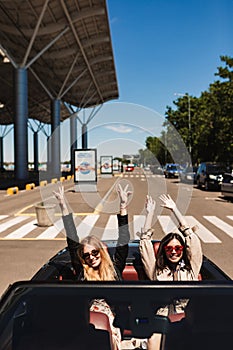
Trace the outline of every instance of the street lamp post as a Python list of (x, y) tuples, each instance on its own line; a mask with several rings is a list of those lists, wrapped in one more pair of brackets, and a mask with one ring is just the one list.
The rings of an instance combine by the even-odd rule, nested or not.
[(190, 100), (190, 96), (187, 92), (186, 94), (180, 93), (175, 93), (175, 95), (182, 96), (184, 97), (185, 95), (188, 99), (188, 134), (189, 150), (190, 155), (192, 152), (191, 135), (191, 117)]

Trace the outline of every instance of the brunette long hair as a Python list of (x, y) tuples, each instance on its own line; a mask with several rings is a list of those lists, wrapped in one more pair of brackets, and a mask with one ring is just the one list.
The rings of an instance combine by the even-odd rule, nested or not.
[[(180, 243), (183, 247), (184, 245), (183, 254), (181, 260), (183, 260), (185, 268), (189, 271), (192, 270), (190, 262), (190, 253), (185, 242), (180, 234), (172, 232), (173, 233), (169, 233), (161, 240), (156, 257), (156, 270), (158, 271), (162, 271), (167, 267), (172, 268), (171, 263), (167, 257), (165, 251), (164, 247), (173, 239), (177, 239)], [(179, 263), (180, 262), (176, 263), (179, 264)]]
[[(117, 279), (117, 275), (113, 265), (113, 263), (107, 250), (107, 248), (96, 236), (92, 235), (90, 235), (83, 239), (80, 243), (77, 253), (80, 260), (83, 266), (84, 272), (84, 279), (87, 280), (93, 280), (102, 281), (115, 280)], [(101, 261), (99, 266), (98, 269), (94, 269), (87, 264), (83, 258), (83, 249), (86, 244), (93, 246), (100, 251)]]

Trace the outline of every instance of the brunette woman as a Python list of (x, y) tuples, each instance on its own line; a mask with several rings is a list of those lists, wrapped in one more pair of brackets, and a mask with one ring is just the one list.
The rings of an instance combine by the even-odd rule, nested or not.
[[(155, 255), (153, 246), (151, 242), (151, 237), (153, 233), (151, 229), (152, 218), (155, 210), (155, 201), (149, 196), (146, 203), (146, 209), (148, 213), (148, 219), (140, 238), (140, 253), (145, 272), (150, 280), (173, 281), (179, 281), (198, 280), (198, 275), (199, 275), (202, 263), (202, 250), (199, 238), (195, 233), (196, 228), (191, 228), (187, 225), (186, 221), (178, 209), (175, 203), (169, 195), (162, 195), (159, 197), (163, 203), (162, 206), (167, 209), (171, 210), (178, 222), (178, 226), (179, 232), (172, 232), (167, 234), (161, 241), (156, 256)], [(187, 304), (188, 300), (174, 300), (173, 304), (160, 308), (157, 312), (157, 314), (164, 315), (168, 315), (172, 313), (178, 313), (183, 311)], [(161, 335), (155, 333), (148, 341), (148, 350), (155, 350), (159, 348)]]

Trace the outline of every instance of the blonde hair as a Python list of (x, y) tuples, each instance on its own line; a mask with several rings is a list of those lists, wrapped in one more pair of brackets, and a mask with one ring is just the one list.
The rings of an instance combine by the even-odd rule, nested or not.
[[(96, 236), (92, 235), (83, 239), (80, 243), (80, 245), (78, 249), (78, 256), (83, 266), (84, 272), (84, 276), (85, 280), (106, 281), (116, 280), (117, 276), (111, 259), (106, 247)], [(101, 261), (99, 266), (98, 269), (94, 269), (87, 264), (83, 258), (83, 249), (86, 244), (93, 246), (100, 251)]]

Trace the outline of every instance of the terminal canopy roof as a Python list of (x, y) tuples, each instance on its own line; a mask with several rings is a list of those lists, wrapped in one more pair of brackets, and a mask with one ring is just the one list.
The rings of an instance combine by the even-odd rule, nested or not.
[(110, 100), (118, 99), (118, 88), (113, 54), (106, 0), (0, 0), (0, 103), (4, 105), (0, 110), (0, 124), (10, 124), (14, 122), (14, 72), (18, 69), (26, 69), (28, 73), (28, 117), (44, 123), (51, 123), (51, 111), (50, 104), (52, 99), (58, 99), (62, 101), (61, 116), (61, 121), (69, 117), (69, 113), (63, 103), (65, 102), (80, 109), (96, 106)]

